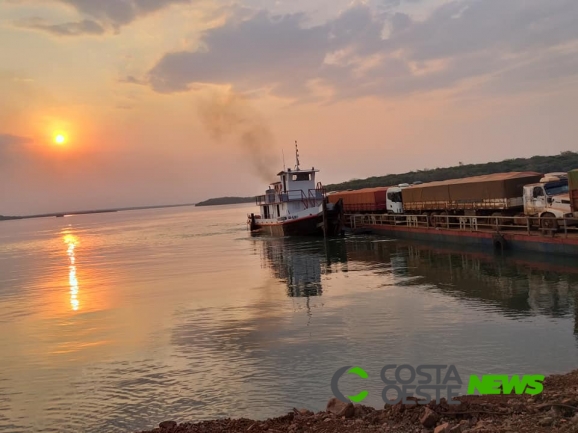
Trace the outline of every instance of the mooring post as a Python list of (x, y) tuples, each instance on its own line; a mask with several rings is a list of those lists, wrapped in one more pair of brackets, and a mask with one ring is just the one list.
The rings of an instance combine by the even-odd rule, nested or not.
[(327, 237), (328, 226), (327, 215), (327, 210), (326, 199), (323, 199), (322, 206), (323, 223), (323, 227), (324, 237)]

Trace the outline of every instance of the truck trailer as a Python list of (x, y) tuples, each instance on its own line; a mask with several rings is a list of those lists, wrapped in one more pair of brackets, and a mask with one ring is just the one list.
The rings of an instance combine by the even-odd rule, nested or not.
[(524, 206), (523, 195), (523, 186), (541, 181), (542, 174), (533, 172), (514, 172), (512, 173), (501, 173), (435, 182), (403, 188), (401, 192), (404, 213), (409, 214), (436, 213), (450, 215), (480, 215), (484, 216), (496, 214), (505, 215), (514, 215), (523, 211)]
[(386, 196), (388, 187), (377, 187), (375, 188), (367, 188), (356, 190), (351, 190), (334, 192), (328, 193), (328, 201), (331, 203), (337, 203), (341, 198), (343, 201), (344, 211), (348, 213), (387, 213), (387, 207)]

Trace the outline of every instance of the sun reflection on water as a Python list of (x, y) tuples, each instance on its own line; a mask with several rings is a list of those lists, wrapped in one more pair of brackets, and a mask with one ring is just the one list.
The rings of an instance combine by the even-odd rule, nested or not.
[(69, 274), (70, 296), (70, 304), (73, 311), (78, 311), (80, 307), (80, 303), (78, 297), (79, 291), (79, 287), (77, 275), (75, 252), (75, 248), (78, 244), (78, 239), (74, 235), (70, 234), (66, 234), (64, 237), (64, 243), (68, 245), (67, 253), (69, 258)]

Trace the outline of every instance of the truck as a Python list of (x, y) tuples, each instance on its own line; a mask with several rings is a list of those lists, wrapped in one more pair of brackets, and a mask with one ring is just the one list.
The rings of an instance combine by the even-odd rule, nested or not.
[[(330, 203), (337, 203), (338, 199), (343, 199), (344, 211), (347, 213), (359, 213), (357, 214), (373, 213), (402, 214), (404, 210), (402, 201), (401, 190), (406, 187), (411, 186), (408, 184), (401, 184), (397, 186), (366, 188), (357, 190), (335, 191), (328, 193), (328, 199)], [(412, 184), (415, 185), (422, 184), (422, 182), (417, 181)]]
[[(563, 217), (573, 217), (570, 205), (568, 178), (568, 173), (549, 173), (544, 175), (534, 172), (512, 172), (486, 175), (428, 183), (406, 187), (400, 187), (403, 214), (417, 214), (432, 218), (434, 223), (446, 220), (441, 218), (436, 220), (436, 216), (458, 215), (469, 216), (506, 216), (523, 218), (532, 217), (531, 222), (545, 228), (557, 229)], [(506, 222), (518, 222), (513, 219)]]

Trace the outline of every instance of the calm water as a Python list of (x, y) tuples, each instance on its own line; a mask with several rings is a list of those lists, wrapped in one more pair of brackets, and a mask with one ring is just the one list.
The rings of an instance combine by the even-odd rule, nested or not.
[(456, 364), (462, 377), (470, 373), (543, 374), (565, 372), (578, 367), (576, 311), (578, 282), (577, 261), (530, 256), (497, 256), (473, 252), (441, 251), (375, 237), (353, 237), (329, 241), (255, 238), (248, 235), (245, 224), (248, 206), (216, 208), (186, 208), (6, 222), (0, 225), (0, 431), (127, 432), (152, 427), (164, 419), (187, 421), (229, 416), (259, 418), (282, 415), (295, 406), (321, 410), (331, 396), (330, 378), (343, 365), (360, 365), (369, 373), (373, 383), (363, 385), (371, 392), (366, 404), (382, 407), (379, 371), (386, 363)]

